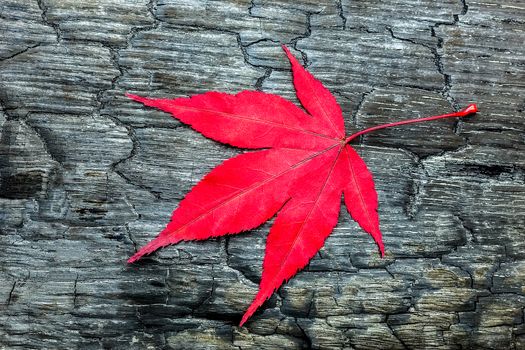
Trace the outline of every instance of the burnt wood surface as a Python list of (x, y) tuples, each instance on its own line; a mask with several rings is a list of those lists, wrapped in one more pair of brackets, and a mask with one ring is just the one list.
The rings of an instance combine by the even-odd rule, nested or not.
[[(525, 75), (525, 3), (521, 0), (313, 0), (301, 1), (87, 0), (0, 0), (0, 348), (120, 349), (525, 349)], [(130, 267), (125, 260), (162, 230), (179, 201), (202, 176), (222, 161), (242, 151), (209, 140), (161, 112), (143, 107), (123, 97), (125, 92), (160, 97), (178, 97), (214, 90), (230, 92), (253, 89), (279, 94), (296, 102), (288, 63), (279, 44), (285, 43), (334, 94), (343, 109), (347, 130), (356, 130), (387, 122), (444, 113), (477, 102), (481, 113), (463, 120), (446, 120), (379, 131), (356, 142), (356, 147), (374, 174), (380, 205), (379, 211), (387, 256), (381, 260), (372, 239), (353, 222), (343, 207), (338, 226), (309, 266), (281, 288), (242, 329), (236, 325), (256, 293), (269, 224), (241, 235), (168, 247)]]

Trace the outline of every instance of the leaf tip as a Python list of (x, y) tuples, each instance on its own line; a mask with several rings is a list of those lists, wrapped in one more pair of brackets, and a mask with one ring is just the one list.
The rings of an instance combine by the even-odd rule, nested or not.
[(134, 263), (139, 260), (145, 255), (149, 254), (153, 251), (149, 251), (148, 247), (147, 246), (137, 252), (127, 260), (127, 263), (130, 264)]
[(282, 48), (285, 53), (287, 56), (293, 68), (294, 66), (297, 62), (295, 56), (294, 56), (286, 45), (282, 44)]
[(144, 256), (152, 253), (158, 249), (165, 246), (177, 242), (171, 242), (167, 241), (165, 236), (167, 231), (165, 230), (160, 233), (157, 238), (151, 241), (132, 256), (126, 261), (130, 264), (136, 262)]
[(125, 96), (133, 100), (141, 103), (146, 104), (146, 102), (150, 99), (143, 97), (133, 94), (129, 93), (125, 93)]
[(239, 324), (239, 327), (242, 327), (253, 315), (257, 309), (261, 306), (262, 302), (258, 301), (257, 298), (256, 298), (249, 307), (244, 314)]
[(132, 264), (133, 263), (139, 259), (139, 257), (136, 257), (136, 254), (134, 255), (127, 260), (128, 265), (129, 264)]
[(242, 327), (248, 320), (253, 314), (258, 307), (254, 307), (253, 302), (244, 314), (239, 324), (239, 327)]
[(381, 259), (385, 257), (385, 250), (383, 242), (381, 238), (380, 237), (377, 241), (376, 239), (376, 243), (378, 247)]
[[(266, 293), (261, 290), (259, 290), (259, 291), (255, 298), (244, 314), (239, 324), (241, 328), (247, 321), (264, 302), (269, 297)], [(273, 294), (273, 290), (270, 294), (270, 295)]]
[(125, 95), (127, 97), (131, 99), (137, 100), (136, 99), (140, 97), (137, 95), (136, 95), (126, 92)]

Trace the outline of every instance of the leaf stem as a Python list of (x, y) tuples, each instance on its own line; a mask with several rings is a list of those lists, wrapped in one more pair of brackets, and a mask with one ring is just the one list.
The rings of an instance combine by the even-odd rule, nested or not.
[(413, 119), (401, 121), (392, 123), (384, 124), (368, 128), (355, 133), (349, 136), (345, 140), (345, 144), (362, 135), (370, 132), (386, 128), (402, 125), (422, 122), (429, 121), (446, 118), (459, 117), (464, 117), (477, 112), (478, 110), (476, 104), (471, 104), (464, 109), (460, 111), (448, 114), (441, 115), (422, 118)]

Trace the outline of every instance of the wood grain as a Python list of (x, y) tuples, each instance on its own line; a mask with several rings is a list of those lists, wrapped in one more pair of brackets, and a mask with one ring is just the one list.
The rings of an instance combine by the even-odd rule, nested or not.
[[(0, 1), (0, 347), (8, 349), (128, 348), (132, 349), (525, 349), (525, 144), (524, 3), (520, 1), (309, 0), (295, 1), (92, 0), (81, 2), (69, 0)], [(379, 211), (387, 256), (380, 260), (373, 241), (342, 211), (338, 227), (306, 269), (279, 290), (243, 329), (236, 326), (257, 290), (268, 224), (242, 235), (203, 242), (185, 243), (159, 251), (139, 264), (127, 266), (125, 260), (158, 233), (187, 191), (206, 173), (223, 160), (242, 152), (206, 139), (165, 114), (125, 99), (124, 92), (160, 97), (177, 97), (213, 90), (229, 92), (252, 89), (281, 94), (295, 102), (289, 66), (279, 44), (287, 43), (310, 70), (332, 90), (342, 107), (347, 128), (356, 130), (387, 122), (444, 113), (476, 101), (481, 112), (463, 121), (443, 121), (385, 130), (358, 139), (356, 147), (374, 174), (380, 205)]]

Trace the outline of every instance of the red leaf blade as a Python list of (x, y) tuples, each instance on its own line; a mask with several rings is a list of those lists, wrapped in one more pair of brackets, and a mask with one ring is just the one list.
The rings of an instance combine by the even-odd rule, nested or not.
[(372, 236), (378, 247), (382, 256), (384, 256), (384, 246), (382, 240), (382, 235), (379, 226), (379, 219), (377, 211), (378, 205), (378, 201), (373, 178), (364, 161), (350, 145), (346, 145), (342, 156), (345, 161), (345, 165), (348, 176), (348, 181), (344, 188), (344, 200), (348, 211), (354, 220), (367, 232)]
[(242, 326), (246, 321), (273, 293), (283, 282), (291, 278), (296, 272), (304, 267), (323, 245), (325, 240), (330, 234), (337, 223), (339, 213), (343, 182), (342, 178), (343, 165), (338, 156), (342, 148), (333, 149), (326, 157), (319, 157), (315, 160), (315, 164), (311, 163), (309, 171), (299, 178), (291, 190), (293, 196), (285, 205), (278, 215), (267, 239), (263, 270), (259, 291), (254, 300), (242, 318), (240, 325)]
[(293, 81), (296, 91), (297, 96), (304, 108), (313, 116), (323, 122), (323, 129), (329, 131), (330, 135), (335, 138), (340, 139), (345, 137), (345, 133), (344, 122), (341, 109), (335, 98), (326, 87), (300, 64), (297, 60), (291, 53), (287, 47), (283, 45), (283, 49), (287, 55), (292, 67), (293, 75)]
[(241, 320), (241, 325), (286, 281), (307, 265), (311, 258), (319, 251), (337, 223), (342, 193), (348, 211), (354, 220), (372, 236), (384, 257), (384, 249), (377, 210), (378, 200), (372, 176), (363, 160), (348, 143), (361, 135), (388, 127), (454, 117), (463, 117), (477, 112), (477, 107), (472, 105), (458, 112), (379, 125), (345, 136), (342, 112), (333, 95), (312, 74), (308, 73), (287, 48), (283, 46), (292, 67), (294, 84), (297, 96), (309, 115), (290, 102), (278, 96), (254, 91), (244, 91), (234, 95), (216, 92), (210, 92), (188, 98), (166, 99), (151, 99), (129, 94), (127, 96), (146, 105), (166, 111), (211, 139), (243, 148), (271, 148), (263, 151), (242, 154), (226, 161), (211, 171), (190, 191), (173, 213), (172, 220), (159, 235), (128, 260), (133, 262), (161, 247), (187, 240), (200, 240), (244, 231), (260, 225), (279, 211), (267, 240), (261, 283), (257, 294)]
[(131, 263), (161, 247), (187, 240), (200, 240), (227, 234), (232, 234), (251, 229), (260, 225), (274, 215), (289, 197), (289, 186), (301, 169), (308, 167), (310, 162), (329, 151), (325, 150), (314, 153), (306, 150), (288, 149), (273, 149), (243, 154), (228, 160), (214, 169), (199, 182), (187, 195), (173, 213), (172, 220), (160, 234), (127, 261)]
[(130, 94), (126, 96), (147, 106), (154, 107), (169, 113), (174, 117), (187, 124), (208, 138), (238, 147), (256, 149), (274, 147), (285, 147), (305, 149), (322, 149), (334, 143), (335, 139), (321, 128), (317, 120), (309, 116), (291, 102), (279, 96), (256, 91), (244, 91), (234, 95), (217, 92), (209, 92), (187, 98), (165, 99), (152, 99)]

